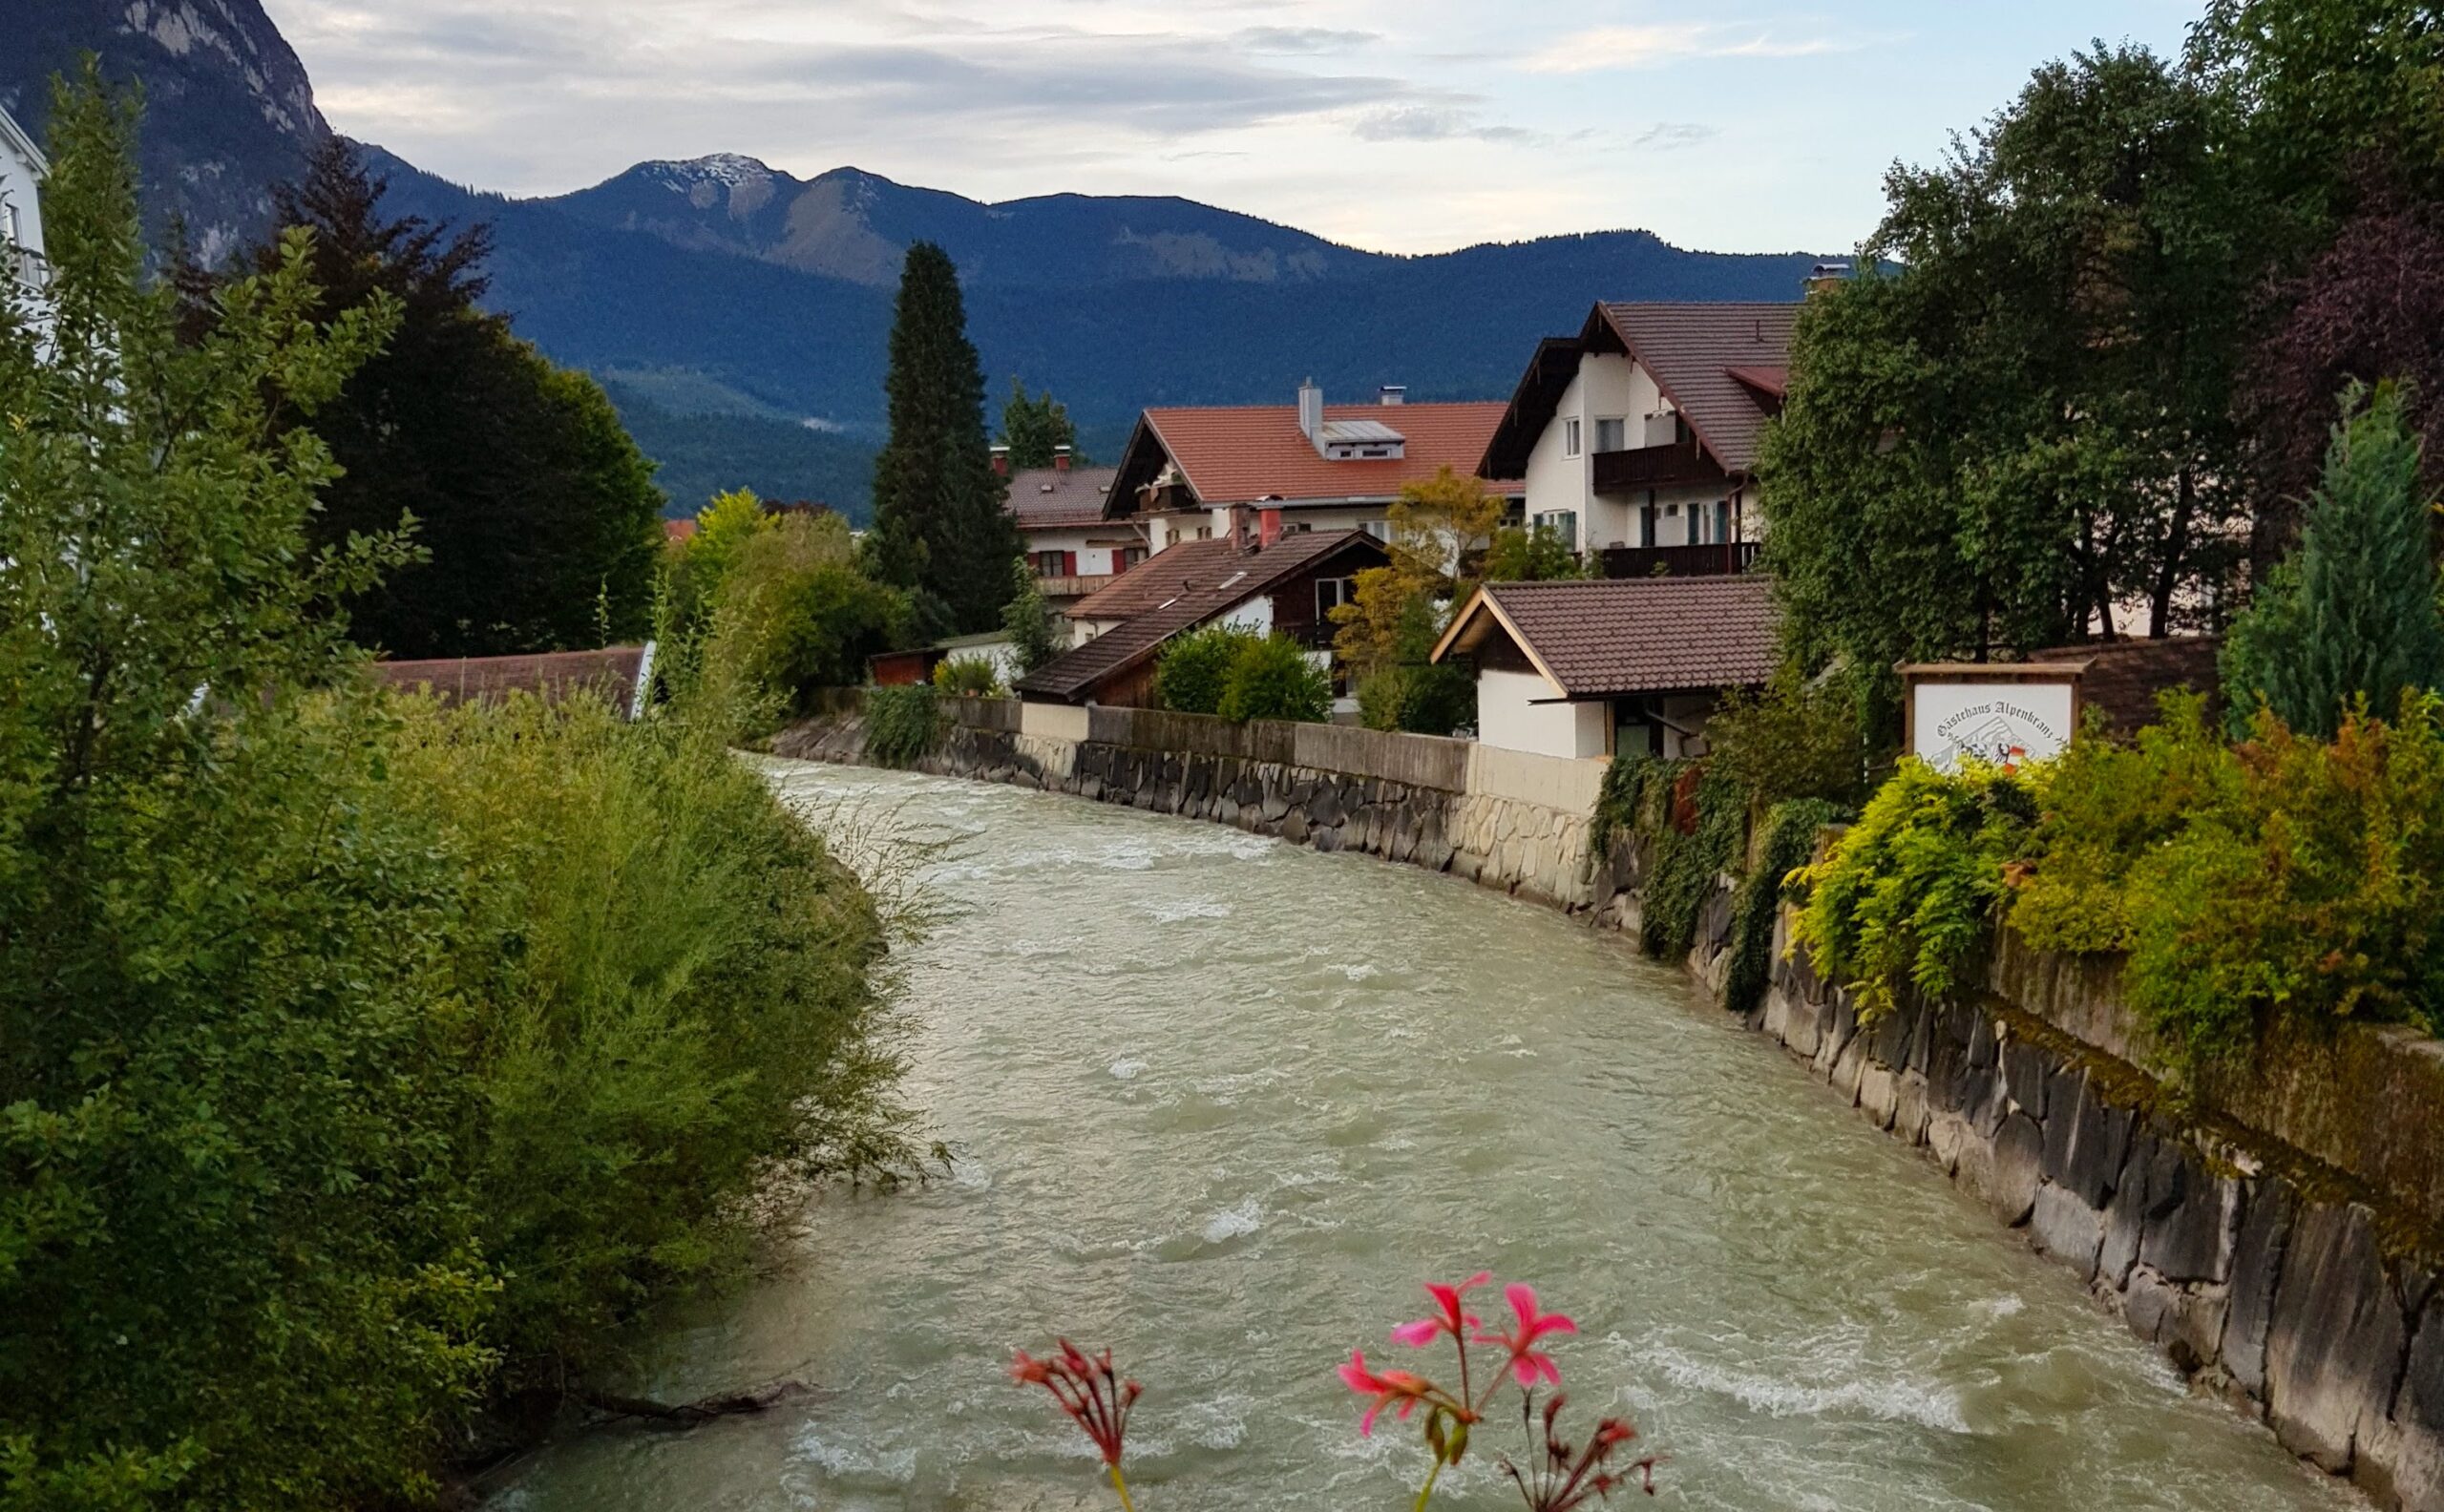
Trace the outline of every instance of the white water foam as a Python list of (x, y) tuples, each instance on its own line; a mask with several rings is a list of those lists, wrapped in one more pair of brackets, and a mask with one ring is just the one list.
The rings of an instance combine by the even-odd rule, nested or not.
[(1912, 1423), (1940, 1432), (1967, 1435), (1973, 1431), (1966, 1419), (1958, 1392), (1939, 1384), (1891, 1376), (1870, 1379), (1854, 1378), (1819, 1384), (1742, 1372), (1663, 1346), (1653, 1354), (1670, 1379), (1681, 1386), (1730, 1397), (1749, 1408), (1775, 1418), (1810, 1417), (1855, 1413), (1888, 1421)]
[(1108, 1074), (1115, 1079), (1126, 1082), (1134, 1079), (1148, 1068), (1148, 1062), (1142, 1059), (1126, 1058), (1113, 1061), (1108, 1068)]
[(1232, 1208), (1211, 1215), (1200, 1229), (1200, 1237), (1209, 1244), (1221, 1244), (1257, 1231), (1262, 1226), (1262, 1210), (1257, 1199), (1250, 1197)]
[(1231, 905), (1209, 899), (1148, 900), (1138, 903), (1137, 908), (1158, 923), (1173, 923), (1190, 919), (1226, 919), (1233, 915)]

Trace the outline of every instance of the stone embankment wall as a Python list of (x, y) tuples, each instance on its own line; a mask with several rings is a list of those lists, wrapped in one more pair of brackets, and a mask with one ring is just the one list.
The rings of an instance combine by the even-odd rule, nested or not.
[[(2398, 1032), (2356, 1026), (2332, 1036), (2279, 1030), (2251, 1068), (2227, 1072), (2178, 1102), (2145, 1070), (2151, 1048), (2121, 1003), (2112, 962), (2044, 956), (2005, 935), (1984, 968), (1980, 991), (1945, 1002), (1913, 1000), (1865, 1025), (1850, 992), (1819, 978), (1803, 953), (1786, 954), (1786, 917), (1770, 991), (1749, 1018), (1879, 1127), (1918, 1147), (2204, 1387), (2263, 1420), (2293, 1452), (2360, 1485), (2384, 1508), (2444, 1512), (2444, 1050)], [(1623, 838), (1591, 862), (1587, 843), (1602, 764), (1530, 757), (1459, 743), (1317, 725), (1245, 724), (1167, 713), (956, 701), (947, 738), (920, 769), (1060, 791), (1449, 872), (1636, 933), (1644, 868), (1638, 844)], [(847, 762), (862, 760), (862, 726), (852, 704), (779, 737), (778, 754)], [(1691, 971), (1718, 996), (1730, 952), (1733, 889), (1727, 877), (1702, 907)]]
[[(2424, 1512), (2444, 1508), (2444, 1300), (2434, 1284), (2438, 1208), (2425, 1195), (2436, 1170), (2436, 1124), (2419, 1118), (2444, 1091), (2444, 1066), (2432, 1044), (2361, 1028), (2321, 1042), (2274, 1046), (2267, 1083), (2212, 1087), (2181, 1105), (2125, 1056), (2141, 1052), (2110, 963), (2045, 956), (2005, 937), (1985, 971), (1985, 991), (1960, 1001), (1911, 1001), (1864, 1026), (1851, 994), (1815, 975), (1804, 952), (1782, 956), (1770, 991), (1750, 1018), (1878, 1126), (1917, 1146), (2041, 1252), (2064, 1265), (2195, 1380), (2266, 1422), (2286, 1448), (2365, 1488), (2380, 1506)], [(2300, 1148), (2303, 1137), (2365, 1160), (2348, 1166)], [(1728, 929), (1717, 928), (1698, 945), (1701, 967), (1721, 955)]]
[[(1351, 850), (1462, 875), (1484, 886), (1570, 910), (1586, 908), (1591, 899), (1586, 841), (1604, 766), (1483, 747), (1471, 742), (1383, 733), (1344, 726), (1262, 722), (1238, 724), (1210, 717), (1143, 709), (1062, 706), (982, 700), (945, 700), (952, 720), (938, 749), (914, 765), (931, 773), (1009, 783), (1222, 824), (1329, 851)], [(862, 760), (864, 725), (853, 707), (786, 730), (772, 745), (777, 754), (840, 762)]]

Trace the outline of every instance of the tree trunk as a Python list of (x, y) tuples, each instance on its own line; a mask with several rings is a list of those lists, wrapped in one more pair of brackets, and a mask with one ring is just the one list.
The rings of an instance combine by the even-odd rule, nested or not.
[(2150, 637), (2160, 638), (2169, 635), (2172, 600), (2181, 566), (2186, 554), (2187, 539), (2196, 503), (2196, 485), (2193, 471), (2185, 466), (2180, 471), (2176, 507), (2166, 538), (2163, 556), (2159, 567), (2151, 609)]

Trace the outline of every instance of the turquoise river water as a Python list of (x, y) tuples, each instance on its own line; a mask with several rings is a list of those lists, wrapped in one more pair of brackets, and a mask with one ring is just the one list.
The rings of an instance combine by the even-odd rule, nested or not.
[[(637, 1385), (674, 1399), (794, 1376), (817, 1390), (770, 1413), (685, 1432), (602, 1431), (556, 1443), (514, 1471), (492, 1512), (1071, 1509), (1109, 1504), (1085, 1438), (1002, 1371), (1013, 1348), (1043, 1349), (1057, 1331), (1111, 1347), (1148, 1387), (1131, 1428), (1130, 1462), (1140, 1512), (1407, 1507), (1427, 1460), (1409, 1433), (1357, 1434), (1358, 1406), (1333, 1371), (1357, 1344), (1375, 1361), (1416, 1362), (1385, 1331), (1423, 1312), (1417, 1282), (1485, 1269), (1532, 1282), (1583, 1331), (1555, 1349), (1578, 1414), (1624, 1412), (1667, 1460), (1653, 1506), (1738, 1512), (2284, 1512), (2355, 1505), (2223, 1405), (2198, 1397), (2063, 1272), (2031, 1254), (1920, 1155), (1872, 1129), (1774, 1047), (1701, 1001), (1679, 972), (1641, 959), (1623, 939), (1444, 877), (1072, 799), (878, 771), (772, 762), (781, 791), (874, 845), (949, 839), (924, 878), (948, 916), (904, 955), (914, 1098), (959, 1156), (948, 1179), (891, 1196), (827, 1194), (811, 1207), (801, 1254), (749, 1292), (664, 1321), (641, 1342)], [(1520, 1505), (1492, 1460), (1518, 1430), (1493, 1423), (1436, 1504), (1461, 1509)]]

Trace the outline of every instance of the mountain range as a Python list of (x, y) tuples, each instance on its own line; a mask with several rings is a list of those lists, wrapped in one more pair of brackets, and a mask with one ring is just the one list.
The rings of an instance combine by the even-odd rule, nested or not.
[[(1014, 376), (1067, 404), (1088, 452), (1113, 454), (1138, 409), (1156, 404), (1290, 402), (1300, 379), (1315, 377), (1331, 398), (1405, 383), (1413, 399), (1506, 397), (1540, 336), (1574, 329), (1594, 299), (1752, 300), (1794, 299), (1818, 254), (1715, 254), (1679, 249), (1642, 230), (1609, 230), (1407, 258), (1350, 248), (1290, 227), (1178, 198), (1057, 195), (988, 203), (845, 167), (802, 179), (744, 155), (642, 163), (591, 188), (519, 200), (454, 184), (371, 144), (366, 157), (389, 179), (393, 212), (494, 225), (491, 301), (550, 357), (596, 372), (663, 468), (675, 513), (693, 510), (711, 488), (746, 484), (776, 497), (819, 497), (862, 514), (865, 470), (883, 428), (882, 368), (899, 258), (912, 241), (936, 241), (958, 262), (994, 409)], [(112, 77), (141, 80), (149, 102), (141, 165), (150, 213), (179, 219), (208, 256), (261, 233), (272, 182), (294, 175), (326, 131), (304, 69), (256, 0), (23, 0), (32, 45), (0, 55), (0, 102), (39, 135), (47, 105), (43, 78), (93, 49)]]

